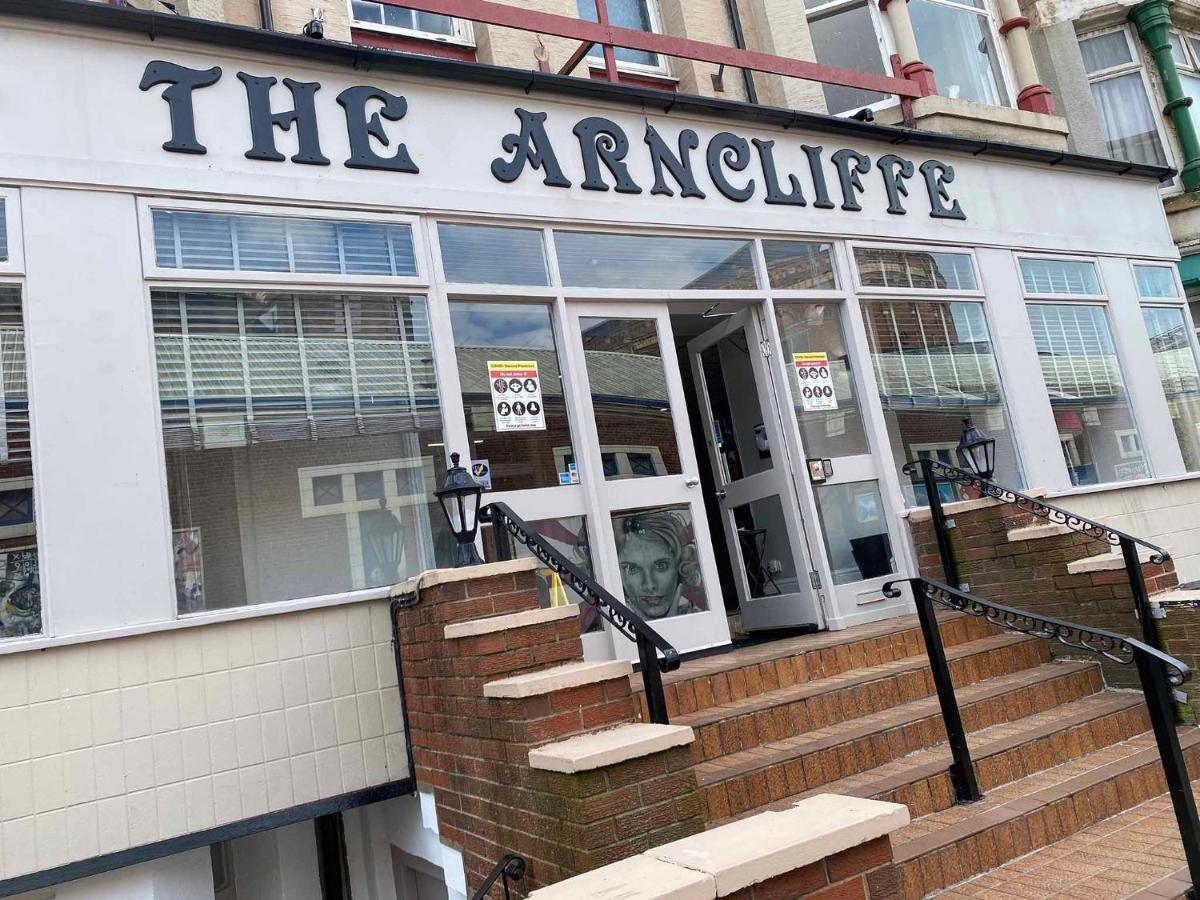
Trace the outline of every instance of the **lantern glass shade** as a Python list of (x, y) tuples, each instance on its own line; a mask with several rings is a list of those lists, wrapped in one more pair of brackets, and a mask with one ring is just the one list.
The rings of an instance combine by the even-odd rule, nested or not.
[(479, 557), (475, 547), (482, 487), (459, 463), (460, 455), (454, 452), (451, 456), (452, 467), (448, 470), (444, 484), (435, 493), (450, 528), (456, 539), (455, 565), (459, 567), (479, 564), (484, 561)]
[(957, 447), (957, 455), (961, 466), (967, 467), (976, 475), (984, 479), (990, 479), (995, 472), (995, 440), (971, 422), (969, 418), (964, 420), (964, 429)]

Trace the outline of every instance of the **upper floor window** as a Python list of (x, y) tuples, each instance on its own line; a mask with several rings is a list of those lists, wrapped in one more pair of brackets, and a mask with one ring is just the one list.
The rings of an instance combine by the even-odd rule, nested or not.
[(1167, 158), (1156, 112), (1153, 107), (1141, 62), (1129, 31), (1123, 28), (1080, 38), (1079, 44), (1093, 99), (1103, 129), (1108, 154), (1112, 157), (1145, 164), (1167, 165)]
[(351, 17), (353, 26), (396, 32), (434, 40), (470, 43), (473, 39), (472, 29), (468, 21), (433, 13), (412, 10), (370, 0), (351, 0)]
[[(659, 32), (655, 8), (651, 0), (607, 0), (607, 10), (610, 24), (618, 27), (649, 32)], [(661, 72), (665, 71), (665, 64), (659, 54), (626, 48), (615, 47), (615, 58), (625, 67)], [(581, 19), (592, 22), (598, 22), (598, 14), (595, 0), (577, 0), (578, 15)], [(588, 56), (589, 62), (595, 64), (602, 58), (600, 47), (593, 47)]]

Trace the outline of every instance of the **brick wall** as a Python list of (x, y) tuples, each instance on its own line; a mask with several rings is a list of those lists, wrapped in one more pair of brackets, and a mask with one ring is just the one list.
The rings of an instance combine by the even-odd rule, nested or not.
[(727, 900), (793, 900), (800, 898), (824, 900), (899, 900), (902, 896), (898, 871), (893, 863), (893, 853), (889, 837), (883, 836), (729, 895)]
[(528, 750), (565, 737), (635, 721), (636, 709), (627, 677), (522, 699), (483, 698), (483, 685), (499, 678), (583, 659), (577, 617), (449, 641), (443, 638), (445, 625), (537, 608), (534, 571), (527, 569), (515, 573), (435, 585), (420, 592), (419, 602), (396, 612), (417, 782), (436, 793), (440, 839), (463, 853), (469, 888), (474, 888), (507, 851), (525, 856), (530, 867), (525, 886), (531, 890), (703, 830), (702, 810), (687, 746), (575, 775), (537, 770), (528, 766)]
[(1158, 621), (1158, 629), (1165, 651), (1188, 665), (1195, 674), (1191, 680), (1182, 686), (1188, 697), (1187, 704), (1182, 707), (1183, 720), (1192, 724), (1200, 724), (1200, 609), (1189, 607), (1166, 604), (1167, 618)]

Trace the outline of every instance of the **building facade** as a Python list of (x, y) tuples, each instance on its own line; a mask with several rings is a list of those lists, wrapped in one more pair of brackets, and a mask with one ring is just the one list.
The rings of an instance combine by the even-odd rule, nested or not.
[[(878, 72), (928, 63), (940, 92), (913, 101), (915, 129), (900, 131), (901, 105), (857, 91), (629, 51), (619, 53), (621, 85), (529, 74), (566, 61), (572, 42), (354, 1), (318, 9), (273, 1), (269, 34), (258, 2), (193, 2), (148, 12), (69, 0), (1, 0), (4, 82), (41, 101), (9, 110), (0, 181), (0, 324), (4, 405), (0, 674), (6, 727), (0, 735), (0, 893), (65, 897), (457, 897), (469, 894), (459, 850), (439, 838), (435, 803), (414, 781), (391, 608), (452, 560), (453, 538), (432, 493), (458, 452), (488, 489), (685, 652), (725, 647), (737, 631), (844, 629), (909, 612), (909, 598), (884, 596), (883, 583), (918, 571), (906, 518), (929, 500), (901, 468), (921, 456), (952, 462), (967, 417), (997, 439), (997, 481), (1067, 497), (1083, 513), (1124, 516), (1172, 551), (1181, 580), (1198, 580), (1200, 409), (1195, 333), (1159, 184), (1173, 158), (1125, 163), (1068, 151), (1066, 120), (1054, 113), (1018, 12), (935, 0), (797, 8), (765, 0), (742, 7), (738, 29), (725, 4), (612, 5), (629, 23), (694, 39), (747, 45), (838, 66), (878, 51)], [(584, 609), (583, 650), (590, 660), (634, 658), (635, 648)], [(540, 585), (547, 606), (574, 600), (559, 580)], [(301, 35), (316, 20), (324, 41)]]

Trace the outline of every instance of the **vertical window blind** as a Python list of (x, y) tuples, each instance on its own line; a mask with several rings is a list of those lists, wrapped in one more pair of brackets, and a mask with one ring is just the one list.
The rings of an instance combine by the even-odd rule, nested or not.
[(157, 266), (161, 268), (347, 275), (414, 276), (417, 272), (412, 231), (410, 225), (365, 222), (165, 210), (152, 211)]
[(260, 442), (440, 428), (439, 403), (425, 298), (387, 295), (334, 295), (193, 291), (155, 291), (152, 302), (164, 436), (167, 447), (237, 446)]

